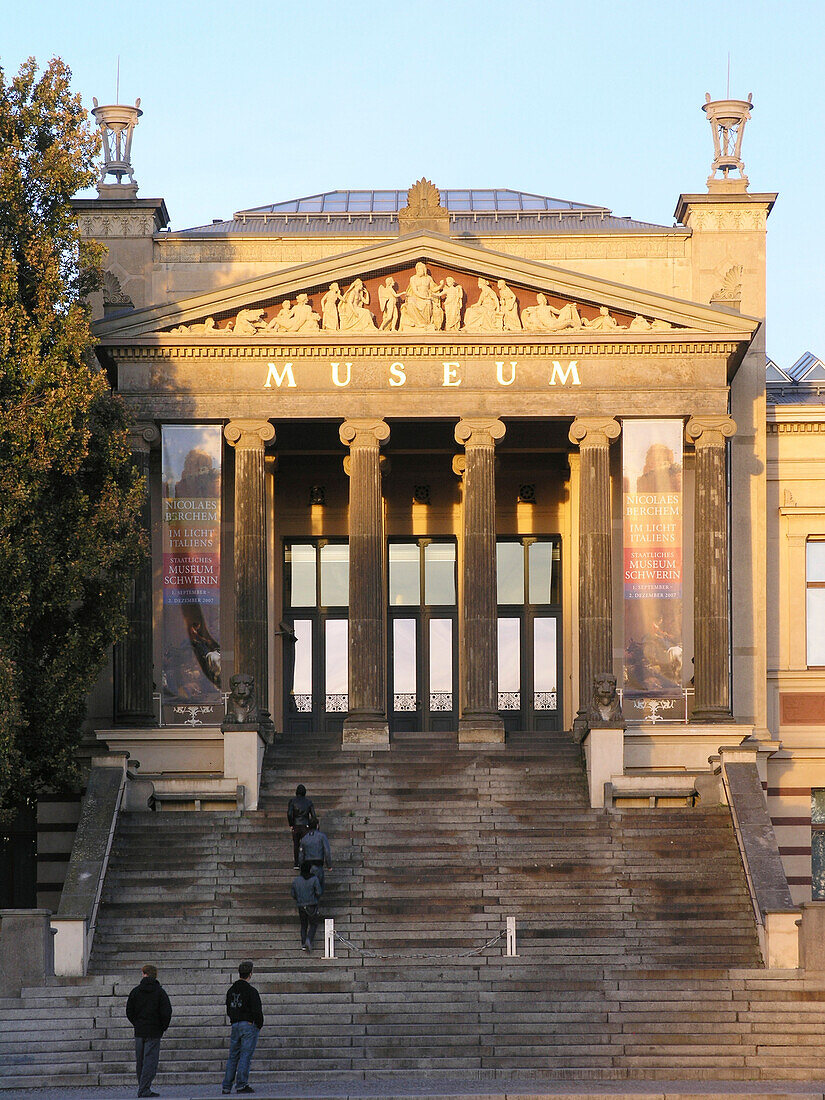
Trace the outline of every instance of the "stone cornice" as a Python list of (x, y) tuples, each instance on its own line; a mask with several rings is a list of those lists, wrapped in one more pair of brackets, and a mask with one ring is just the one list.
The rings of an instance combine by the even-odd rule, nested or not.
[[(339, 359), (367, 354), (390, 358), (451, 358), (457, 356), (487, 357), (492, 359), (516, 357), (638, 356), (731, 355), (740, 349), (740, 341), (734, 339), (720, 340), (717, 334), (698, 335), (687, 340), (674, 334), (659, 333), (632, 337), (604, 335), (584, 341), (579, 334), (569, 341), (555, 340), (551, 342), (526, 338), (501, 342), (494, 337), (483, 341), (471, 337), (465, 342), (411, 336), (408, 342), (367, 337), (347, 343), (325, 342), (317, 337), (287, 342), (237, 338), (231, 341), (222, 338), (181, 336), (139, 337), (129, 340), (103, 341), (100, 347), (120, 361), (187, 359), (269, 359), (273, 358), (300, 359), (310, 358)], [(742, 340), (749, 340), (749, 334), (742, 333)]]

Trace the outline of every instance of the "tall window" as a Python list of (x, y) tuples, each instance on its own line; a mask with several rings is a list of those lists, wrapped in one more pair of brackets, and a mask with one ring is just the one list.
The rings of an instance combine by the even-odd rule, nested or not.
[(812, 667), (825, 666), (825, 539), (809, 539), (806, 548), (806, 580), (807, 666)]

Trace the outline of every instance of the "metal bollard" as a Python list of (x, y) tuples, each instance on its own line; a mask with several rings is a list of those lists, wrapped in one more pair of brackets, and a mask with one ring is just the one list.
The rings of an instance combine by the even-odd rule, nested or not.
[(517, 957), (516, 942), (516, 919), (513, 915), (506, 918), (506, 951), (505, 953), (507, 957)]
[(334, 920), (331, 918), (326, 918), (324, 922), (324, 957), (327, 959), (335, 959), (334, 938)]

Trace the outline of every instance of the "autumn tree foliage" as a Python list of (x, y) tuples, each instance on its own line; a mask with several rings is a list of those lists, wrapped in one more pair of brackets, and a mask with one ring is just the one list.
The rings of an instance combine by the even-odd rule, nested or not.
[(72, 195), (94, 182), (93, 162), (98, 142), (79, 99), (70, 89), (70, 70), (57, 58), (41, 73), (30, 58), (10, 80), (0, 68), (0, 815), (8, 815), (27, 797), (72, 783), (86, 697), (105, 661), (107, 648), (125, 632), (125, 597), (144, 548), (138, 522), (142, 486), (129, 461), (126, 413), (94, 359), (87, 294), (100, 283), (99, 252), (81, 241), (71, 203)]

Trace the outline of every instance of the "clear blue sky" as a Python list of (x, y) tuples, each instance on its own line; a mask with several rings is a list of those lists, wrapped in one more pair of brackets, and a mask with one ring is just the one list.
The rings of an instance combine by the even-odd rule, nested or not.
[(249, 0), (236, 6), (215, 0), (126, 3), (40, 0), (3, 18), (0, 63), (10, 73), (30, 54), (42, 62), (58, 54), (69, 64), (83, 101), (112, 102), (119, 54), (121, 102), (141, 97), (144, 116), (134, 138), (133, 156), (141, 197), (164, 196), (175, 228), (197, 225), (243, 208), (335, 188), (404, 188), (424, 174), (443, 187), (507, 187), (608, 206), (617, 214), (670, 225), (679, 192), (703, 191), (712, 156), (710, 128), (701, 109), (705, 92), (724, 97), (730, 51), (732, 96), (755, 98), (743, 150), (751, 191), (779, 191), (779, 200), (769, 221), (768, 352), (787, 367), (806, 349), (825, 356), (825, 236), (822, 203), (825, 172), (825, 2), (751, 0), (646, 0), (558, 2), (448, 0), (374, 4)]

